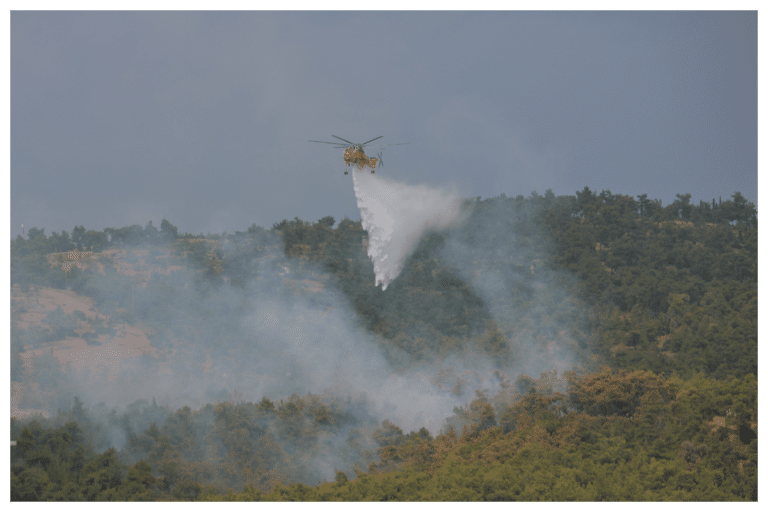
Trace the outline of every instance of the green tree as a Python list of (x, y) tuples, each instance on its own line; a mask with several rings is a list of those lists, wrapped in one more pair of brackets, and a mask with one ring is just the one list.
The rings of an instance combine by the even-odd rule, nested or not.
[(164, 241), (168, 242), (172, 242), (176, 240), (178, 236), (178, 231), (177, 227), (173, 226), (167, 219), (162, 219), (160, 227), (160, 236)]
[(82, 480), (83, 496), (86, 501), (113, 501), (118, 499), (117, 489), (121, 485), (125, 471), (124, 467), (120, 462), (118, 454), (114, 448), (110, 448), (86, 464), (82, 472), (83, 474)]
[(325, 216), (318, 221), (318, 224), (325, 226), (329, 228), (332, 228), (335, 223), (335, 221), (334, 217), (330, 216)]
[(11, 472), (11, 501), (43, 501), (50, 484), (47, 474), (43, 469), (37, 468), (26, 468), (17, 475)]

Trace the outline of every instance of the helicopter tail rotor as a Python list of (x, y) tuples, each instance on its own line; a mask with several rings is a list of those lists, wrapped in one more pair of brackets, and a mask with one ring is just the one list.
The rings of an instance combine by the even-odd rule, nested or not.
[(379, 165), (383, 167), (383, 161), (382, 152), (378, 152), (377, 154)]

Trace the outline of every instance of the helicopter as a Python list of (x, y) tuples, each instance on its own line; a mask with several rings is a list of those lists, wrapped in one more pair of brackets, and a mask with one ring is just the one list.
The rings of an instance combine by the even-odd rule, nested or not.
[[(380, 136), (363, 143), (355, 143), (334, 135), (331, 136), (344, 142), (342, 143), (308, 140), (312, 142), (330, 144), (334, 144), (337, 149), (345, 149), (343, 157), (345, 162), (345, 170), (344, 175), (348, 174), (349, 166), (355, 164), (360, 171), (365, 167), (370, 167), (372, 175), (374, 173), (377, 165), (383, 166), (382, 151), (383, 146), (379, 146), (374, 149), (382, 149), (378, 152), (377, 157), (369, 157), (365, 154), (364, 147), (370, 143), (383, 137), (384, 136)], [(404, 145), (409, 143), (398, 143), (394, 144), (387, 144), (384, 146), (399, 145)]]

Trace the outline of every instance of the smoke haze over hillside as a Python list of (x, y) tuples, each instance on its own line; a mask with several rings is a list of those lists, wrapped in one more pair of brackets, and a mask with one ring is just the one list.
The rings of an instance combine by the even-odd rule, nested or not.
[[(61, 365), (52, 354), (25, 355), (29, 367), (11, 376), (23, 386), (21, 409), (54, 411), (68, 409), (75, 395), (107, 417), (110, 408), (123, 409), (142, 400), (156, 399), (163, 406), (200, 408), (208, 404), (234, 400), (257, 403), (264, 397), (274, 401), (316, 395), (341, 401), (349, 422), (326, 444), (345, 456), (331, 463), (323, 453), (305, 462), (311, 470), (300, 478), (307, 483), (318, 475), (332, 480), (334, 468), (364, 463), (375, 445), (370, 433), (385, 419), (407, 432), (426, 427), (433, 435), (461, 422), (451, 415), (482, 392), (489, 397), (497, 394), (522, 374), (534, 377), (547, 370), (568, 371), (576, 361), (575, 343), (567, 326), (580, 314), (573, 304), (563, 303), (557, 274), (542, 267), (529, 242), (537, 233), (517, 234), (510, 212), (489, 206), (479, 214), (465, 207), (456, 192), (408, 185), (366, 173), (353, 172), (354, 188), (368, 239), (368, 251), (384, 303), (403, 291), (401, 286), (388, 289), (431, 233), (446, 240), (432, 257), (444, 261), (478, 294), (496, 327), (486, 332), (470, 332), (447, 354), (416, 358), (380, 334), (367, 329), (333, 276), (305, 260), (286, 257), (276, 231), (261, 230), (253, 246), (260, 254), (244, 269), (244, 286), (234, 286), (216, 278), (215, 261), (237, 260), (240, 248), (231, 240), (189, 242), (189, 246), (208, 253), (209, 269), (195, 270), (180, 255), (149, 248), (129, 249), (125, 258), (140, 266), (145, 283), (116, 272), (91, 272), (83, 289), (87, 295), (101, 298), (86, 316), (95, 315), (96, 305), (113, 340), (125, 336), (126, 328), (115, 320), (128, 313), (112, 304), (130, 304), (134, 328), (143, 328), (155, 351), (136, 357), (122, 357), (117, 351), (106, 356), (119, 359), (119, 365)], [(127, 441), (127, 433), (114, 426), (101, 442), (121, 448)], [(148, 414), (132, 421), (132, 430), (140, 432), (148, 426)], [(352, 428), (362, 449), (346, 446)], [(403, 334), (420, 338), (438, 335), (428, 330)], [(421, 326), (428, 326), (431, 318), (423, 318)], [(30, 295), (25, 305), (35, 308)], [(496, 355), (486, 352), (490, 342)], [(551, 312), (560, 307), (558, 319)]]

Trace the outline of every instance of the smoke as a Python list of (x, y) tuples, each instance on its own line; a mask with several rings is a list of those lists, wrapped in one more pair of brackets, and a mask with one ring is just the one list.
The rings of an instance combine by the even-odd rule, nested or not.
[(587, 305), (572, 293), (575, 277), (550, 265), (548, 245), (535, 221), (540, 205), (502, 197), (479, 202), (474, 206), (471, 218), (448, 237), (440, 252), (441, 259), (451, 266), (481, 299), (508, 347), (508, 356), (503, 369), (508, 376), (524, 375), (535, 376), (554, 370), (561, 374), (578, 366), (585, 367), (591, 364), (585, 350), (590, 327)]
[[(302, 461), (307, 467), (303, 480), (312, 484), (311, 474), (333, 479), (333, 470), (364, 462), (363, 452), (373, 446), (370, 431), (386, 419), (408, 432), (425, 427), (434, 435), (444, 428), (455, 407), (469, 403), (480, 389), (490, 396), (502, 390), (501, 374), (512, 380), (523, 374), (533, 376), (554, 369), (561, 373), (576, 364), (584, 308), (563, 289), (564, 275), (549, 268), (529, 221), (533, 213), (516, 209), (514, 199), (478, 203), (471, 213), (464, 213), (456, 192), (399, 183), (363, 172), (353, 172), (353, 181), (377, 284), (384, 290), (398, 275), (427, 232), (447, 229), (448, 237), (435, 256), (450, 267), (482, 300), (505, 344), (505, 355), (490, 357), (469, 334), (447, 358), (413, 360), (390, 341), (364, 328), (348, 297), (336, 289), (332, 276), (299, 258), (286, 258), (281, 240), (272, 232), (262, 231), (259, 239), (238, 248), (237, 242), (223, 241), (216, 247), (224, 261), (235, 262), (245, 253), (259, 255), (242, 263), (243, 285), (200, 285), (206, 282), (181, 256), (155, 248), (137, 248), (127, 254), (148, 278), (143, 285), (117, 271), (91, 274), (82, 294), (100, 298), (97, 307), (83, 313), (95, 330), (92, 349), (118, 347), (126, 340), (126, 317), (130, 330), (143, 328), (154, 350), (137, 357), (106, 350), (99, 353), (116, 361), (102, 360), (98, 366), (60, 365), (53, 353), (42, 350), (44, 342), (23, 341), (42, 337), (31, 327), (19, 328), (19, 340), (40, 347), (41, 355), (20, 354), (11, 379), (21, 383), (20, 407), (29, 410), (64, 410), (75, 395), (107, 418), (111, 408), (153, 399), (167, 408), (200, 407), (238, 397), (257, 404), (264, 396), (274, 401), (308, 393), (349, 399), (350, 423), (327, 439), (326, 447)], [(163, 415), (154, 408), (132, 413), (131, 431), (142, 432), (152, 420), (159, 423)], [(87, 323), (56, 312), (45, 320), (70, 334)], [(120, 448), (127, 443), (124, 431), (105, 429), (105, 443)], [(210, 251), (204, 240), (192, 244), (201, 254)], [(396, 371), (389, 362), (394, 360), (410, 361)], [(347, 441), (359, 435), (358, 452)], [(345, 454), (334, 459), (328, 453)]]
[(433, 188), (424, 185), (414, 186), (393, 181), (365, 172), (352, 171), (354, 190), (361, 215), (362, 227), (369, 233), (368, 254), (373, 263), (376, 278), (375, 285), (381, 284), (383, 291), (399, 275), (407, 258), (414, 252), (423, 234), (432, 230), (446, 229), (457, 222), (461, 216), (461, 200), (456, 192)]
[[(53, 412), (66, 408), (75, 395), (87, 403), (119, 408), (136, 401), (156, 398), (158, 403), (174, 408), (195, 407), (230, 399), (235, 392), (246, 401), (258, 402), (263, 396), (273, 400), (312, 393), (359, 399), (366, 404), (369, 415), (394, 422), (407, 431), (425, 427), (436, 433), (460, 399), (432, 383), (429, 373), (396, 374), (380, 348), (388, 343), (363, 328), (346, 297), (334, 289), (324, 271), (291, 260), (276, 252), (260, 257), (251, 280), (246, 287), (221, 286), (200, 291), (196, 273), (179, 262), (160, 257), (154, 263), (146, 256), (141, 262), (150, 280), (143, 286), (132, 286), (118, 275), (93, 273), (88, 282), (89, 293), (104, 298), (97, 316), (94, 309), (83, 312), (91, 318), (97, 317), (103, 333), (91, 345), (80, 349), (77, 356), (68, 356), (68, 350), (56, 350), (57, 357), (72, 357), (68, 362), (59, 362), (52, 352), (24, 353), (21, 357), (28, 365), (14, 372), (13, 380), (22, 383), (23, 391), (15, 394), (19, 409)], [(143, 328), (154, 349), (141, 355), (121, 349), (127, 341), (127, 336)], [(120, 300), (117, 293), (140, 320), (133, 326), (115, 321), (121, 310), (108, 302)], [(34, 335), (31, 328), (22, 332), (22, 340)], [(236, 256), (225, 246), (225, 259)], [(179, 268), (164, 274), (167, 266)], [(278, 239), (260, 243), (280, 243)], [(390, 346), (389, 355), (398, 350)], [(95, 352), (97, 357), (84, 357)]]

